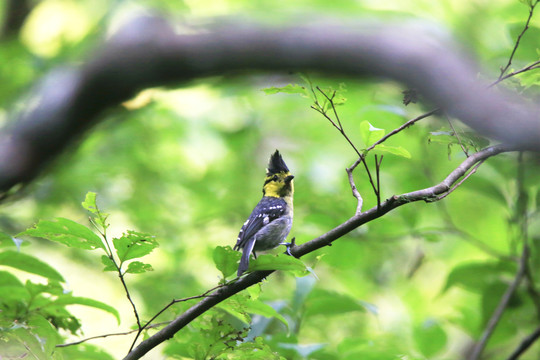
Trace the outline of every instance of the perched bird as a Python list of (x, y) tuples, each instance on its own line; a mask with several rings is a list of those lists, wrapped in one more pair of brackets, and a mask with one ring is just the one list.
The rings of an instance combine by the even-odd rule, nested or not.
[(256, 258), (256, 251), (262, 251), (271, 249), (281, 245), (291, 245), (284, 242), (290, 231), (293, 220), (293, 195), (294, 191), (293, 180), (294, 176), (290, 174), (289, 170), (277, 149), (270, 158), (262, 191), (264, 196), (255, 207), (251, 214), (240, 230), (234, 250), (238, 250), (242, 249), (243, 252), (237, 274), (239, 276), (248, 269), (249, 263), (249, 257), (252, 252)]

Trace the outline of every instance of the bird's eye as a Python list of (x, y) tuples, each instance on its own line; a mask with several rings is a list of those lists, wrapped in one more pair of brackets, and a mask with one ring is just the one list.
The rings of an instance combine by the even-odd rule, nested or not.
[(276, 175), (274, 175), (272, 179), (273, 181), (277, 181), (278, 180), (278, 176)]

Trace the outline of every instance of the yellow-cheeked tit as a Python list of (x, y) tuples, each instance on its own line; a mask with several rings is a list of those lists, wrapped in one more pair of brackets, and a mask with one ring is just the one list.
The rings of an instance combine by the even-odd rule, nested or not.
[(234, 249), (238, 250), (242, 249), (243, 252), (237, 274), (239, 276), (248, 269), (250, 253), (256, 255), (255, 251), (262, 251), (274, 248), (281, 244), (288, 245), (285, 240), (291, 230), (293, 219), (293, 195), (294, 191), (293, 180), (294, 176), (290, 174), (289, 170), (277, 149), (270, 158), (262, 191), (263, 197), (256, 206), (247, 220), (243, 225), (239, 233)]

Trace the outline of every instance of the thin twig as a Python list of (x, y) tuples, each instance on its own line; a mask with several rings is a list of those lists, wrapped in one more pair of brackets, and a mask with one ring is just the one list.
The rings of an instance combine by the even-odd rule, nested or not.
[(540, 339), (540, 327), (537, 327), (531, 334), (525, 338), (509, 357), (508, 356), (507, 360), (515, 360), (519, 358), (539, 337)]
[(532, 18), (535, 7), (538, 3), (538, 0), (535, 0), (533, 5), (532, 1), (529, 9), (529, 14), (524, 27), (520, 34), (518, 36), (508, 61), (505, 67), (501, 68), (501, 72), (498, 79), (501, 80), (505, 73), (511, 65), (515, 54), (519, 46), (521, 39), (527, 30), (528, 30), (530, 22)]
[[(139, 329), (136, 329), (124, 332), (106, 334), (98, 335), (86, 338), (73, 342), (61, 344), (56, 345), (55, 347), (67, 347), (71, 346), (78, 345), (85, 342), (97, 339), (110, 337), (113, 336), (123, 336), (132, 334), (139, 331)], [(169, 321), (166, 321), (154, 324), (147, 326), (147, 329), (152, 328), (154, 328), (169, 324), (171, 322)]]
[(523, 152), (520, 152), (518, 158), (517, 181), (517, 187), (518, 197), (516, 201), (516, 212), (515, 217), (519, 224), (520, 237), (523, 242), (522, 254), (520, 258), (518, 270), (512, 282), (503, 295), (497, 307), (488, 322), (480, 340), (474, 347), (468, 360), (475, 360), (479, 359), (489, 339), (493, 333), (509, 303), (511, 298), (525, 275), (529, 256), (528, 232), (527, 228), (528, 226), (527, 207), (526, 198), (524, 195), (524, 176), (525, 168), (523, 160)]
[(482, 165), (485, 160), (482, 160), (477, 163), (461, 180), (454, 185), (446, 192), (435, 199), (437, 201), (441, 200), (447, 196), (452, 192), (462, 185), (464, 181), (465, 181), (473, 174), (477, 171), (478, 167)]
[(361, 212), (363, 203), (363, 199), (356, 186), (354, 180), (353, 176), (353, 172), (354, 168), (350, 167), (352, 168), (347, 168), (345, 169), (347, 173), (349, 181), (353, 196), (357, 199), (357, 207), (355, 213), (355, 215), (359, 215)]
[(466, 148), (463, 144), (459, 135), (452, 123), (451, 119), (445, 113), (445, 116), (450, 127), (457, 139), (460, 146), (462, 150), (466, 156), (467, 157), (469, 156), (468, 152)]
[[(119, 266), (116, 260), (109, 241), (107, 235), (107, 230), (108, 224), (101, 227), (96, 223), (92, 217), (90, 217), (90, 221), (94, 227), (98, 232), (101, 236), (106, 247), (105, 251), (111, 261), (115, 267), (125, 292), (128, 300), (133, 310), (138, 328), (140, 331), (141, 327), (140, 318), (135, 304), (128, 289), (127, 284), (124, 278), (124, 274), (122, 273), (121, 264)], [(99, 209), (96, 209), (96, 215), (100, 218), (107, 219), (102, 214)]]
[(540, 320), (540, 295), (537, 289), (536, 288), (535, 283), (529, 263), (528, 262), (526, 268), (525, 272), (526, 284), (527, 291), (535, 307), (537, 319)]
[(159, 311), (149, 320), (141, 327), (139, 327), (138, 331), (132, 343), (128, 352), (131, 352), (137, 341), (141, 333), (147, 328), (151, 328), (150, 324), (159, 316), (170, 307), (174, 304), (191, 300), (202, 298), (209, 296), (208, 294), (228, 284), (226, 282), (225, 284), (221, 284), (214, 287), (210, 289), (199, 295), (197, 295), (180, 299), (173, 299), (172, 301)]
[(538, 60), (519, 70), (514, 71), (509, 73), (498, 79), (489, 86), (490, 87), (491, 87), (509, 78), (520, 74), (528, 71), (540, 68), (540, 60)]
[(376, 191), (377, 199), (377, 207), (379, 210), (380, 206), (381, 200), (380, 179), (380, 170), (384, 155), (380, 155), (380, 160), (376, 154), (375, 156), (376, 178), (377, 184), (377, 193)]
[(479, 359), (489, 339), (493, 333), (509, 303), (512, 296), (515, 292), (521, 281), (524, 275), (526, 263), (529, 255), (529, 250), (527, 245), (524, 245), (522, 255), (519, 263), (519, 267), (514, 279), (503, 295), (497, 307), (489, 320), (480, 340), (474, 347), (468, 360), (475, 360)]
[[(359, 158), (358, 161), (363, 164), (369, 179), (371, 185), (374, 192), (376, 196), (379, 196), (377, 187), (373, 180), (371, 173), (367, 164), (365, 160), (365, 155), (360, 152), (346, 133), (342, 125), (335, 106), (333, 99), (336, 95), (335, 90), (330, 98), (321, 88), (317, 86), (316, 89), (323, 95), (330, 105), (333, 111), (336, 118), (337, 123), (331, 118), (320, 104), (316, 95), (312, 87), (311, 89), (313, 93), (315, 98), (315, 102), (316, 106), (311, 106), (311, 108), (315, 110), (321, 114), (338, 130), (351, 146), (357, 154)], [(355, 168), (357, 164), (350, 167), (351, 171)]]
[(399, 127), (391, 131), (366, 149), (366, 153), (370, 151), (378, 145), (385, 141), (392, 136), (411, 126), (418, 121), (428, 117), (435, 114), (441, 110), (437, 108), (416, 117), (408, 121)]

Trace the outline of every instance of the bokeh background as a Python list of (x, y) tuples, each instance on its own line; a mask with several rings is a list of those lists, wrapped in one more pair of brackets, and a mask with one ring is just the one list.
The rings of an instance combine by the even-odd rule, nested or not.
[[(251, 74), (240, 77), (218, 76), (167, 88), (146, 89), (128, 102), (107, 112), (102, 122), (52, 164), (48, 171), (14, 198), (0, 205), (0, 228), (12, 236), (41, 220), (63, 216), (88, 226), (88, 213), (80, 206), (88, 190), (98, 193), (98, 205), (110, 215), (111, 237), (130, 229), (154, 234), (161, 245), (146, 259), (155, 271), (126, 278), (142, 316), (147, 319), (172, 299), (197, 295), (216, 285), (221, 277), (211, 257), (216, 246), (234, 245), (238, 231), (260, 197), (265, 167), (270, 153), (278, 148), (295, 177), (295, 219), (292, 234), (300, 244), (327, 232), (353, 215), (356, 207), (344, 169), (357, 159), (355, 152), (327, 120), (311, 108), (311, 99), (293, 94), (267, 94), (262, 89), (304, 83), (298, 74), (265, 75)], [(261, 334), (272, 350), (289, 359), (460, 359), (479, 337), (512, 276), (522, 240), (516, 210), (518, 161), (516, 154), (503, 154), (489, 160), (456, 191), (439, 203), (410, 203), (350, 233), (329, 246), (302, 259), (317, 274), (298, 279), (287, 273), (274, 273), (262, 286), (261, 298), (292, 319), (289, 331), (275, 322)], [(285, 19), (308, 20), (317, 13), (344, 18), (382, 19), (390, 22), (413, 21), (425, 24), (426, 31), (446, 31), (460, 41), (479, 61), (482, 79), (497, 79), (530, 12), (526, 2), (514, 0), (301, 1), (183, 0), (108, 1), (104, 0), (27, 0), (30, 10), (20, 29), (4, 33), (0, 43), (0, 124), (9, 123), (11, 113), (28, 105), (22, 96), (43, 76), (58, 66), (78, 66), (92, 58), (103, 41), (128, 20), (147, 14), (161, 14), (176, 22), (201, 21), (208, 17), (240, 14), (278, 23)], [(132, 311), (115, 273), (103, 273), (99, 251), (86, 252), (37, 238), (25, 238), (31, 245), (21, 249), (54, 266), (66, 279), (65, 287), (75, 295), (95, 298), (119, 309), (122, 319), (120, 326), (110, 314), (80, 306), (69, 308), (82, 322), (80, 338), (127, 330), (134, 324)], [(382, 198), (431, 186), (443, 180), (465, 157), (459, 146), (436, 134), (450, 129), (446, 118), (431, 117), (391, 138), (386, 144), (406, 148), (411, 158), (386, 154), (380, 171)], [(366, 121), (387, 132), (433, 108), (428, 104), (402, 104), (404, 86), (383, 79), (357, 80), (308, 74), (314, 85), (338, 89), (342, 83), (347, 101), (337, 108), (346, 132), (359, 148), (365, 148), (360, 135), (360, 122)], [(537, 310), (523, 287), (503, 317), (485, 353), (486, 360), (510, 353), (537, 324)], [(534, 240), (539, 234), (536, 206), (539, 168), (534, 158), (525, 156), (529, 233), (533, 248), (531, 263), (535, 262)], [(540, 20), (534, 16), (517, 52), (511, 69), (518, 69), (538, 59)], [(537, 99), (538, 73), (533, 71), (504, 82), (533, 100)], [(133, 337), (102, 338), (91, 342), (118, 359), (125, 353)], [(365, 172), (359, 166), (354, 175), (366, 209), (377, 205)], [(522, 359), (538, 359), (540, 349), (536, 345)], [(13, 270), (18, 277), (38, 282), (44, 279)], [(144, 359), (167, 358), (156, 349)], [(6, 16), (6, 1), (0, 5), (0, 15)], [(162, 321), (173, 318), (174, 310), (163, 315)], [(452, 122), (462, 132), (470, 131), (456, 122)], [(66, 343), (78, 338), (66, 333)]]

